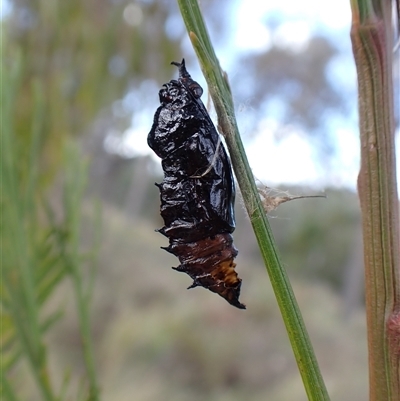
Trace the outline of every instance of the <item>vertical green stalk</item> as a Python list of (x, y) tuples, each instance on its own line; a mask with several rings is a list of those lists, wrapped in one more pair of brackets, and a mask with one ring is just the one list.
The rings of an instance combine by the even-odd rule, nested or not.
[(288, 334), (309, 400), (318, 401), (325, 401), (329, 399), (315, 356), (311, 343), (287, 275), (280, 261), (266, 214), (262, 205), (237, 127), (231, 93), (226, 77), (221, 70), (196, 0), (178, 0), (182, 16), (198, 58), (217, 112), (219, 127), (222, 131), (226, 140), (236, 177), (268, 272)]
[(96, 367), (90, 328), (90, 315), (89, 310), (90, 306), (89, 291), (85, 291), (83, 276), (81, 271), (80, 248), (80, 228), (83, 191), (85, 187), (86, 171), (81, 161), (79, 160), (80, 156), (73, 147), (67, 145), (66, 158), (71, 165), (71, 167), (67, 172), (65, 180), (64, 203), (67, 219), (70, 223), (69, 227), (69, 231), (70, 252), (66, 255), (68, 259), (67, 262), (75, 292), (83, 351), (84, 359), (88, 376), (89, 386), (89, 401), (99, 401), (99, 390), (97, 382)]
[(353, 14), (351, 36), (358, 77), (361, 154), (361, 166), (358, 181), (358, 189), (362, 213), (364, 248), (369, 359), (370, 393), (370, 401), (398, 401), (400, 392), (400, 252), (399, 217), (396, 172), (394, 128), (392, 60), (392, 35), (391, 2), (387, 0), (354, 0), (351, 2)]

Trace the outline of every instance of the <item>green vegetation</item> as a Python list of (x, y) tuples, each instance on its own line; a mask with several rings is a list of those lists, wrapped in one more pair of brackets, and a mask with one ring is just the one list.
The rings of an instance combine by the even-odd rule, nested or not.
[[(111, 132), (120, 135), (148, 109), (149, 128), (157, 101), (157, 83), (166, 82), (175, 71), (166, 67), (188, 50), (177, 4), (152, 0), (143, 2), (12, 0), (12, 13), (0, 22), (2, 31), (1, 86), (1, 224), (1, 337), (1, 399), (12, 401), (189, 400), (307, 400), (271, 287), (249, 221), (238, 195), (235, 243), (240, 251), (236, 264), (243, 281), (242, 297), (249, 309), (243, 314), (201, 288), (186, 291), (189, 278), (170, 269), (178, 261), (158, 248), (167, 244), (164, 238), (153, 230), (161, 226), (158, 193), (152, 182), (159, 180), (153, 161), (146, 157), (125, 158), (104, 150), (104, 142)], [(356, 195), (346, 191), (327, 190), (327, 199), (298, 200), (284, 205), (271, 214), (270, 222), (300, 306), (331, 397), (343, 401), (359, 401), (367, 399), (366, 331), (362, 297), (360, 215)], [(219, 32), (230, 29), (224, 16), (231, 3), (221, 1), (215, 13), (216, 2), (203, 2), (207, 23)], [(273, 51), (253, 58), (258, 89), (265, 96), (262, 80), (264, 61), (275, 60)], [(323, 46), (314, 46), (317, 74), (323, 77), (332, 52), (318, 53)], [(319, 80), (319, 93), (326, 93), (331, 109), (341, 101), (326, 81)], [(320, 124), (291, 105), (290, 113), (308, 128)], [(271, 92), (278, 93), (287, 72), (287, 65)], [(302, 63), (304, 54), (286, 52), (284, 56)], [(310, 194), (309, 189), (288, 188), (292, 194)], [(305, 99), (309, 109), (321, 100), (311, 96)], [(383, 347), (384, 358), (392, 362), (390, 348)], [(185, 53), (185, 58), (189, 64), (192, 56)]]

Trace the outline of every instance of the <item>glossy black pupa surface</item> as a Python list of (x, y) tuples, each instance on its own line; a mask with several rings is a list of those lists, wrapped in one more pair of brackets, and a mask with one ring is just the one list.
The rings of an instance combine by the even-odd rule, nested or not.
[(241, 285), (241, 280), (236, 273), (234, 259), (237, 254), (231, 233), (235, 230), (234, 210), (235, 188), (230, 162), (219, 136), (200, 98), (203, 92), (201, 86), (191, 78), (185, 67), (185, 63), (183, 59), (181, 63), (171, 63), (179, 68), (179, 78), (164, 84), (159, 93), (160, 105), (155, 114), (152, 128), (148, 136), (148, 145), (162, 160), (164, 179), (160, 184), (156, 184), (160, 190), (161, 214), (165, 225), (158, 231), (169, 238), (169, 246), (164, 249), (178, 257), (180, 264), (175, 270), (187, 273), (194, 280), (190, 288), (201, 286), (220, 295), (233, 305), (241, 309), (246, 307), (239, 300)]

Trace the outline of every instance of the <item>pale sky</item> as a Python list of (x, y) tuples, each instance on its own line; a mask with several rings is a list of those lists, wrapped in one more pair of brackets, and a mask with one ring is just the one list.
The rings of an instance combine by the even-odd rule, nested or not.
[[(355, 94), (356, 76), (349, 37), (351, 13), (349, 0), (341, 0), (334, 2), (322, 2), (314, 0), (307, 0), (300, 2), (293, 0), (286, 0), (282, 2), (260, 2), (256, 0), (241, 1), (237, 14), (238, 21), (235, 45), (245, 51), (249, 50), (253, 51), (266, 50), (273, 45), (300, 50), (314, 34), (330, 36), (336, 39), (336, 45), (348, 53), (342, 54), (333, 63), (332, 69), (336, 72), (336, 82), (340, 85), (353, 86)], [(338, 150), (337, 156), (334, 161), (334, 172), (330, 177), (326, 177), (325, 172), (317, 169), (313, 152), (306, 135), (294, 127), (285, 127), (289, 133), (278, 144), (273, 138), (279, 122), (270, 117), (260, 123), (259, 132), (252, 141), (246, 143), (246, 151), (255, 176), (270, 186), (282, 184), (308, 185), (323, 189), (326, 185), (343, 186), (354, 189), (359, 166), (359, 140), (356, 126), (352, 126), (346, 121), (336, 121), (334, 134)], [(271, 17), (278, 15), (280, 19), (285, 21), (272, 33), (264, 23), (267, 16)]]

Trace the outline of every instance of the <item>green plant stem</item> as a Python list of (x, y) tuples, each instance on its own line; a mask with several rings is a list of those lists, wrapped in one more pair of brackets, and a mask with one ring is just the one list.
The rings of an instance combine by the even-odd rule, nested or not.
[(67, 258), (76, 297), (77, 306), (83, 350), (84, 359), (88, 376), (89, 384), (89, 401), (99, 401), (99, 388), (97, 382), (96, 368), (90, 328), (90, 315), (89, 311), (90, 305), (90, 300), (88, 294), (84, 289), (83, 279), (80, 268), (81, 265), (79, 257), (80, 252), (79, 248), (80, 240), (81, 205), (86, 174), (83, 164), (80, 160), (80, 156), (73, 147), (67, 145), (67, 152), (66, 159), (75, 167), (70, 169), (65, 180), (64, 203), (69, 222), (70, 240), (71, 247)]
[(229, 85), (220, 67), (196, 0), (177, 0), (188, 32), (198, 58), (217, 112), (219, 128), (224, 134), (237, 180), (268, 272), (288, 334), (309, 400), (317, 401), (330, 400), (316, 360), (312, 346), (291, 286), (286, 273), (280, 261), (266, 214), (262, 205), (254, 179), (241, 141), (236, 122), (232, 98)]
[(375, 8), (365, 6), (368, 1), (354, 0), (352, 4), (353, 17), (351, 35), (358, 77), (361, 157), (361, 166), (358, 181), (358, 189), (362, 214), (365, 269), (366, 301), (369, 357), (370, 401), (398, 401), (400, 392), (400, 244), (394, 132), (392, 56), (391, 5), (389, 1), (375, 1)]

